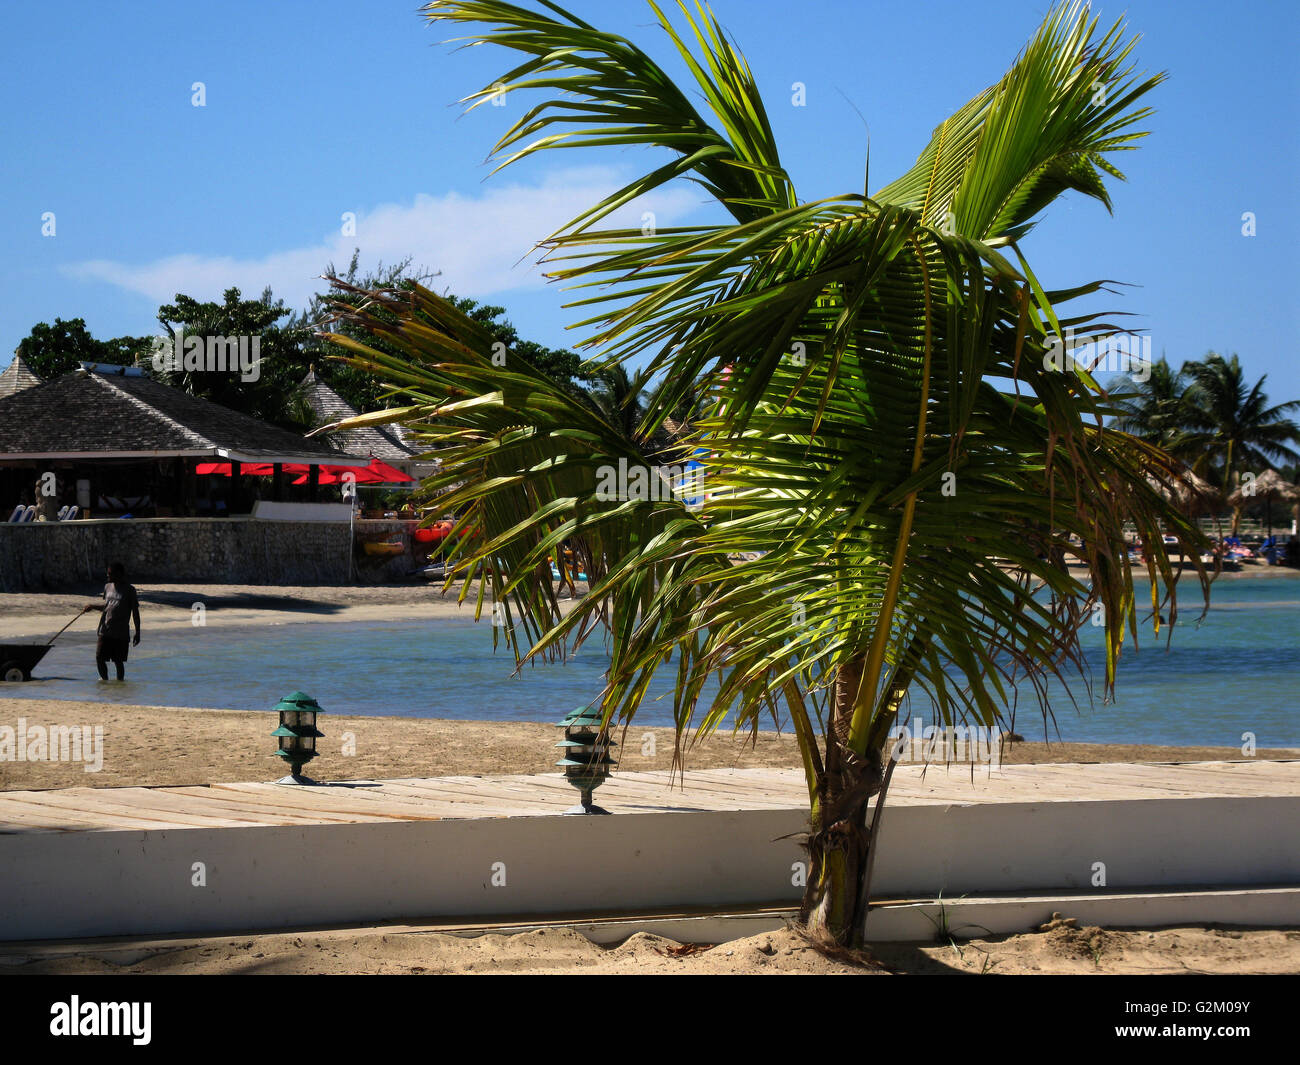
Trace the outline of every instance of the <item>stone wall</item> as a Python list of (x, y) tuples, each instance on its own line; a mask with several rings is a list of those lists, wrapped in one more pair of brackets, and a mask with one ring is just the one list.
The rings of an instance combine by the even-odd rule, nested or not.
[(256, 585), (340, 585), (350, 583), (351, 531), (345, 522), (262, 521), (251, 519), (169, 518), (163, 519), (101, 520), (22, 524), (0, 523), (0, 591), (34, 591), (102, 580), (108, 562), (122, 560), (133, 582), (179, 583), (204, 582)]
[[(357, 519), (353, 525), (357, 547), (355, 558), (354, 577), (358, 583), (364, 584), (397, 582), (407, 580), (413, 571), (426, 565), (428, 555), (436, 545), (415, 543), (412, 534), (419, 525), (417, 521), (397, 519)], [(390, 540), (402, 539), (406, 550), (401, 554), (388, 558), (367, 555), (361, 545), (366, 541)]]

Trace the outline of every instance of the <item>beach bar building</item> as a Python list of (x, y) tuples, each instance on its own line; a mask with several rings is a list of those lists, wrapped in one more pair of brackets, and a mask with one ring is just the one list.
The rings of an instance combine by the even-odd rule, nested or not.
[[(122, 559), (137, 578), (158, 581), (202, 580), (254, 584), (343, 583), (351, 578), (352, 508), (336, 487), (319, 484), (322, 467), (365, 468), (372, 459), (343, 452), (334, 444), (267, 423), (158, 382), (136, 368), (83, 363), (82, 368), (51, 381), (22, 387), (0, 401), (0, 590), (43, 587), (99, 578), (109, 557)], [(253, 463), (269, 476), (240, 476)]]

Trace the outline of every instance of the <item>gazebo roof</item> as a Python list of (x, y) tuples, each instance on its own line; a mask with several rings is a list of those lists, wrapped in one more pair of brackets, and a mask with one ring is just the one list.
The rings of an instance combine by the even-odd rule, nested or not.
[(1164, 498), (1176, 502), (1178, 506), (1212, 510), (1222, 504), (1222, 496), (1218, 489), (1188, 468), (1149, 471), (1146, 476), (1148, 483)]
[(125, 367), (85, 366), (81, 369), (0, 399), (0, 462), (49, 458), (118, 459), (153, 459), (167, 457), (211, 457), (244, 462), (292, 462), (312, 464), (365, 465), (368, 459), (341, 453), (324, 442), (308, 438), (153, 380), (137, 369)]
[[(404, 427), (393, 425), (382, 425), (329, 433), (328, 437), (334, 445), (354, 454), (368, 454), (388, 462), (412, 463), (424, 451), (412, 441), (408, 431)], [(300, 383), (299, 388), (322, 425), (329, 424), (360, 413), (317, 375), (313, 368)]]
[(14, 358), (6, 369), (0, 373), (0, 398), (6, 397), (43, 383), (42, 379), (32, 370), (24, 358), (19, 354), (15, 354)]
[(1300, 487), (1286, 482), (1276, 470), (1269, 469), (1253, 479), (1238, 486), (1228, 497), (1229, 503), (1234, 506), (1247, 506), (1256, 502), (1275, 501), (1294, 502), (1300, 498)]

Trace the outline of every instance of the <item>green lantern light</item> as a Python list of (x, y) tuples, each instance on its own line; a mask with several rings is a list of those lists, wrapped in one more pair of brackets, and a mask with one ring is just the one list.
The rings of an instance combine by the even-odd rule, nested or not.
[(592, 796), (593, 790), (607, 779), (611, 768), (616, 762), (610, 756), (610, 748), (616, 745), (603, 729), (603, 714), (599, 710), (589, 707), (574, 709), (558, 726), (565, 729), (564, 738), (556, 746), (562, 749), (564, 757), (555, 764), (562, 767), (567, 781), (581, 792), (581, 804), (565, 811), (566, 814), (608, 814), (608, 811), (594, 805)]
[(313, 698), (300, 691), (296, 691), (281, 699), (273, 709), (279, 711), (279, 727), (271, 733), (280, 742), (276, 754), (290, 765), (291, 773), (276, 782), (282, 784), (313, 785), (316, 781), (301, 775), (302, 767), (317, 756), (316, 740), (325, 734), (316, 728), (317, 714), (323, 711)]

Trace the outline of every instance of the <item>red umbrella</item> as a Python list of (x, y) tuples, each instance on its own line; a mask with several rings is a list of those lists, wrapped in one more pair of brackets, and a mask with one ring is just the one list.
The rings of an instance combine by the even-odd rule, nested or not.
[[(353, 474), (356, 484), (405, 483), (415, 482), (415, 478), (398, 470), (379, 459), (373, 457), (369, 466), (359, 467), (321, 465), (318, 483), (322, 485), (329, 485), (343, 483), (346, 474)], [(296, 485), (307, 484), (309, 474), (305, 473), (293, 482)]]
[[(232, 463), (199, 463), (195, 469), (198, 475), (219, 475), (228, 477), (232, 475)], [(268, 476), (273, 474), (273, 465), (266, 463), (254, 463), (241, 465), (241, 474), (247, 476)]]

